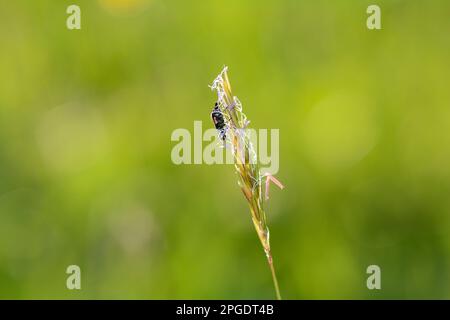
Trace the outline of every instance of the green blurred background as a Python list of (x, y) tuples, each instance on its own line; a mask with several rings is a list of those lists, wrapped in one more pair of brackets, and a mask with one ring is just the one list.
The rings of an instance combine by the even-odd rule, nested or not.
[[(177, 128), (193, 129), (193, 120), (204, 120), (204, 127), (211, 125), (209, 113), (216, 97), (207, 87), (226, 63), (231, 81), (254, 128), (280, 128), (280, 179), (286, 186), (284, 191), (274, 188), (267, 208), (276, 267), (284, 299), (389, 298), (450, 298), (450, 63), (450, 2), (442, 0), (343, 1), (257, 0), (200, 1), (162, 0), (1, 1), (0, 12), (0, 298), (137, 298), (141, 299), (190, 298), (259, 299), (275, 297), (269, 270), (231, 166), (175, 165), (170, 161), (172, 131)], [(375, 3), (382, 7), (382, 30), (372, 32), (366, 28), (366, 6)], [(82, 290), (66, 290), (66, 268), (73, 263), (82, 267)], [(81, 31), (66, 29), (66, 6), (75, 3), (81, 7)], [(366, 268), (373, 263), (381, 267), (382, 290), (366, 289)]]

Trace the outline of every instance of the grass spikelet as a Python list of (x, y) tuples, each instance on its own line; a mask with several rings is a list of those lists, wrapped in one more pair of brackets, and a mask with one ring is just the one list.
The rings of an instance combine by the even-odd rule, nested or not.
[[(276, 275), (274, 265), (270, 244), (270, 235), (264, 208), (264, 201), (267, 200), (268, 184), (271, 181), (283, 189), (283, 187), (280, 182), (270, 175), (262, 175), (247, 128), (249, 122), (242, 109), (242, 105), (238, 98), (232, 95), (231, 88), (227, 73), (227, 66), (222, 71), (213, 82), (210, 88), (217, 92), (217, 102), (222, 113), (226, 124), (226, 147), (230, 147), (234, 158), (235, 169), (238, 176), (238, 183), (249, 205), (253, 223), (267, 258), (271, 272), (277, 299), (281, 299), (280, 292)], [(262, 182), (266, 177), (266, 186), (265, 184), (266, 197), (263, 197)]]

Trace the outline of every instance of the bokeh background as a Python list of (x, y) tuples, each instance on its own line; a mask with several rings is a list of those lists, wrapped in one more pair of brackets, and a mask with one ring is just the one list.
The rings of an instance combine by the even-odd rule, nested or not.
[[(175, 165), (170, 160), (172, 131), (177, 128), (193, 129), (193, 120), (204, 120), (204, 127), (211, 125), (209, 115), (215, 96), (207, 87), (224, 65), (228, 65), (231, 82), (254, 128), (280, 128), (280, 180), (287, 186), (282, 192), (274, 187), (267, 207), (275, 262), (284, 299), (450, 298), (450, 37), (450, 2), (442, 0), (341, 1), (259, 0), (198, 1), (164, 0), (1, 1), (0, 5), (0, 298), (162, 299), (171, 298), (273, 299), (274, 295), (270, 273), (231, 166)], [(375, 2), (382, 8), (382, 30), (372, 32), (366, 28), (366, 7)], [(82, 291), (66, 290), (66, 268), (73, 263), (82, 267)], [(382, 267), (382, 290), (369, 291), (366, 287), (366, 267), (374, 263)], [(66, 6), (75, 3), (81, 7), (81, 31), (66, 29)]]

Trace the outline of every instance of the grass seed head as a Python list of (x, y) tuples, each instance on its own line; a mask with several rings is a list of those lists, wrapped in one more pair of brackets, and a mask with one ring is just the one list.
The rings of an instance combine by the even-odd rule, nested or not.
[[(238, 176), (238, 183), (249, 205), (252, 219), (255, 228), (264, 250), (270, 266), (275, 287), (277, 298), (281, 299), (274, 268), (270, 245), (270, 236), (264, 209), (264, 202), (267, 198), (268, 187), (267, 183), (271, 181), (271, 176), (267, 176), (266, 185), (266, 197), (263, 197), (262, 186), (262, 176), (255, 152), (250, 138), (250, 134), (247, 128), (250, 122), (247, 118), (243, 111), (242, 105), (239, 99), (232, 95), (231, 87), (227, 73), (228, 69), (226, 65), (213, 82), (210, 88), (217, 93), (217, 101), (219, 108), (223, 115), (226, 125), (226, 139), (225, 143), (230, 146), (235, 162), (235, 170)], [(274, 182), (279, 182), (275, 178)]]

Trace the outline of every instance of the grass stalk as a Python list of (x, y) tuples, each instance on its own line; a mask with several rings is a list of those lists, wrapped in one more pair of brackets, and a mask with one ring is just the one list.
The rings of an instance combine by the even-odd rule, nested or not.
[[(235, 166), (235, 170), (238, 176), (238, 183), (249, 205), (252, 219), (254, 226), (267, 258), (272, 277), (277, 299), (281, 299), (281, 296), (275, 270), (270, 244), (270, 235), (264, 208), (264, 204), (265, 198), (262, 191), (263, 180), (266, 176), (262, 175), (247, 128), (249, 122), (242, 110), (242, 105), (238, 98), (232, 95), (231, 86), (228, 77), (226, 66), (213, 82), (210, 88), (217, 92), (217, 102), (222, 113), (227, 127), (225, 144), (231, 148), (234, 159)], [(268, 188), (267, 182), (265, 188)]]

